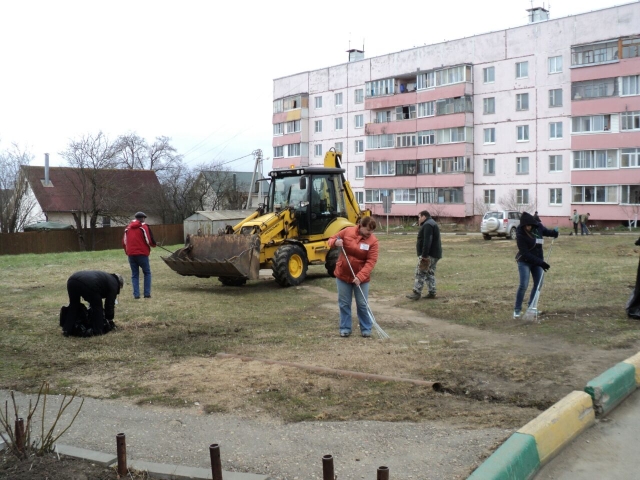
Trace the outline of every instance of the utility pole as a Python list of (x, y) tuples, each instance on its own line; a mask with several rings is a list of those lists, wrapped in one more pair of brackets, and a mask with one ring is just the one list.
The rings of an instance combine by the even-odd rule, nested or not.
[[(252, 153), (255, 157), (254, 171), (253, 172), (251, 182), (249, 187), (248, 198), (246, 204), (245, 209), (251, 208), (253, 190), (254, 188), (256, 175), (259, 173), (260, 175), (260, 179), (262, 179), (262, 149), (255, 149)], [(263, 198), (262, 197), (262, 183), (260, 180), (259, 185), (259, 199)]]

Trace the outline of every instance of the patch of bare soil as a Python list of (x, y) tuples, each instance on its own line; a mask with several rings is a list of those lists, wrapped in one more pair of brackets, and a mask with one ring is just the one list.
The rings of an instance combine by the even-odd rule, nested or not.
[[(78, 459), (66, 457), (57, 457), (54, 453), (42, 456), (30, 456), (25, 459), (20, 459), (4, 451), (1, 457), (0, 466), (0, 480), (104, 480), (112, 480), (119, 479), (116, 469), (102, 466)], [(154, 477), (150, 477), (146, 473), (132, 472), (127, 478), (138, 480), (154, 480)]]

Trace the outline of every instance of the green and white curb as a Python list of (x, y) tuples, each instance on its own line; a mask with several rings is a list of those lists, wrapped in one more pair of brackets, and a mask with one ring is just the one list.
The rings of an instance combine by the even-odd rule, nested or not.
[(594, 424), (596, 418), (605, 415), (611, 411), (640, 386), (640, 352), (588, 382), (584, 391), (574, 391), (559, 401), (512, 435), (468, 477), (468, 480), (528, 480), (534, 477), (538, 470), (555, 456), (585, 430)]

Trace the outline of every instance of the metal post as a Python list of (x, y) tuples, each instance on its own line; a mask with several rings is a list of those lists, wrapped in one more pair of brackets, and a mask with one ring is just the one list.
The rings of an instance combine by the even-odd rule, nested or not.
[(211, 463), (212, 475), (212, 480), (222, 480), (222, 472), (219, 444), (212, 444), (209, 446)]
[(334, 471), (333, 455), (325, 455), (322, 457), (323, 473), (323, 480), (335, 480)]
[(389, 467), (385, 466), (379, 466), (377, 472), (377, 480), (389, 480)]
[(119, 476), (126, 476), (128, 472), (127, 464), (126, 451), (126, 438), (124, 433), (120, 433), (116, 435), (117, 451), (117, 472)]
[(25, 441), (24, 422), (23, 418), (17, 418), (15, 422), (15, 440), (17, 449), (20, 453), (24, 453), (25, 449)]

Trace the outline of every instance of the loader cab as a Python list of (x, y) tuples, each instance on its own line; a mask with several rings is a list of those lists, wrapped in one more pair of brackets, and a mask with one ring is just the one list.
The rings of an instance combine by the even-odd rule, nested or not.
[(270, 186), (268, 212), (277, 212), (287, 208), (293, 209), (298, 223), (299, 234), (306, 236), (323, 234), (328, 226), (335, 218), (347, 216), (346, 212), (342, 179), (343, 170), (336, 168), (309, 167), (297, 169), (273, 171), (270, 175), (272, 180)]

